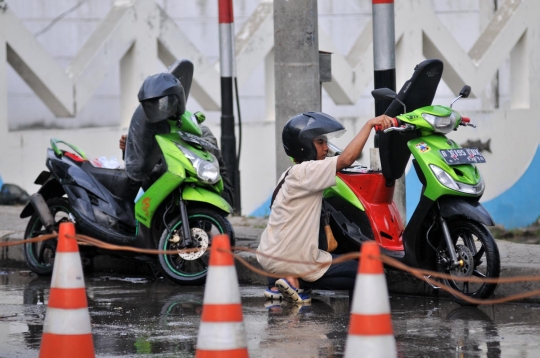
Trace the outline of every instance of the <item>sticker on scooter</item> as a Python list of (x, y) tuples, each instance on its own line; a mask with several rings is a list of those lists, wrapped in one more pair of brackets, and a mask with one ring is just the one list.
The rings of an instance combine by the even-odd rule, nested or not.
[(476, 163), (486, 163), (485, 159), (477, 148), (460, 148), (458, 149), (450, 149), (440, 150), (441, 155), (445, 161), (449, 165), (467, 164)]
[(415, 145), (415, 146), (420, 152), (425, 153), (430, 151), (431, 149), (426, 143), (422, 142)]

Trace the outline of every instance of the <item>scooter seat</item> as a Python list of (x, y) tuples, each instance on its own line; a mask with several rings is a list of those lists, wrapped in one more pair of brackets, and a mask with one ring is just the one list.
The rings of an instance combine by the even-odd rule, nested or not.
[(108, 189), (110, 193), (117, 197), (129, 202), (133, 202), (142, 183), (130, 179), (124, 169), (118, 169), (100, 168), (92, 166), (89, 162), (85, 162), (81, 165), (82, 169), (89, 173)]

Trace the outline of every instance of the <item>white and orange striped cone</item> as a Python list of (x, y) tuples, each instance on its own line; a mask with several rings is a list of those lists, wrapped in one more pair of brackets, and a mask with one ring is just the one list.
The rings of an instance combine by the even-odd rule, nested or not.
[(216, 358), (237, 358), (248, 357), (247, 342), (243, 319), (239, 287), (234, 261), (232, 254), (220, 250), (231, 251), (228, 235), (213, 236), (208, 271), (204, 295), (202, 313), (197, 342), (196, 358), (203, 358), (209, 357)]
[(82, 266), (77, 241), (65, 235), (74, 236), (76, 231), (72, 222), (60, 223), (57, 247), (53, 270), (48, 306), (45, 319), (39, 357), (44, 358), (53, 357), (57, 358), (66, 357), (95, 357), (93, 340)]
[(380, 256), (380, 250), (378, 244), (374, 242), (367, 242), (362, 244), (359, 269), (355, 285), (349, 328), (344, 357), (371, 357), (384, 358), (397, 357), (396, 342), (393, 334), (388, 293), (382, 262), (375, 258)]

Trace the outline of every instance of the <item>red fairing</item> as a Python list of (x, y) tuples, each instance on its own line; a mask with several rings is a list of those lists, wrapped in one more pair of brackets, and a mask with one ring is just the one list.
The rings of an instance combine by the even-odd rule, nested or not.
[(77, 162), (84, 162), (85, 160), (81, 157), (73, 153), (69, 152), (64, 152), (64, 155)]
[(382, 173), (354, 174), (348, 174), (338, 173), (337, 175), (351, 188), (365, 208), (365, 211), (370, 221), (372, 228), (375, 240), (383, 247), (390, 250), (403, 250), (402, 234), (404, 229), (403, 223), (396, 205), (393, 201), (393, 197), (395, 185), (391, 187), (387, 187)]

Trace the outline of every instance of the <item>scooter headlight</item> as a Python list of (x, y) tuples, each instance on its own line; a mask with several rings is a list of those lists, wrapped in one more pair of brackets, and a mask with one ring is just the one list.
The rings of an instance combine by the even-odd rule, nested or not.
[(443, 117), (438, 116), (426, 113), (423, 113), (422, 116), (428, 123), (430, 123), (434, 130), (434, 132), (445, 134), (449, 133), (455, 128), (456, 124), (456, 117), (453, 111), (449, 116)]
[(485, 189), (485, 184), (483, 179), (480, 175), (480, 181), (475, 185), (466, 184), (461, 182), (456, 181), (445, 171), (436, 165), (430, 164), (430, 167), (438, 181), (444, 186), (450, 189), (454, 190), (468, 194), (477, 195), (477, 196), (482, 195)]
[(198, 177), (203, 183), (208, 184), (214, 184), (218, 182), (221, 178), (219, 168), (219, 164), (217, 159), (212, 153), (208, 153), (212, 156), (213, 161), (208, 161), (199, 157), (194, 153), (188, 149), (178, 144), (176, 145), (190, 161), (196, 171)]

